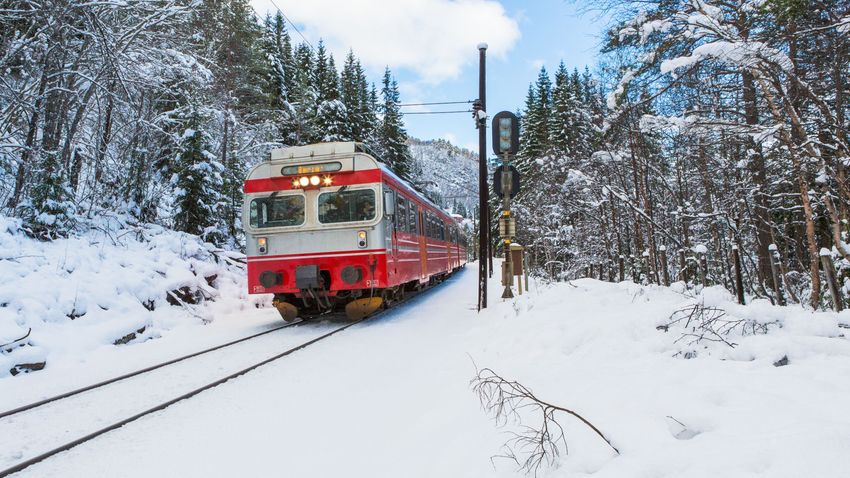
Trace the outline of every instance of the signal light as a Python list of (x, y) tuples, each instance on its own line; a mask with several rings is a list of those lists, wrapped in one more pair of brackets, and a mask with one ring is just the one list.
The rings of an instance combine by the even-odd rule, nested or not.
[(257, 245), (258, 253), (261, 254), (265, 254), (268, 252), (267, 245), (267, 238), (263, 237), (259, 237), (257, 240)]
[(358, 240), (358, 248), (362, 249), (366, 248), (368, 244), (367, 239), (367, 234), (365, 230), (362, 230), (357, 232)]

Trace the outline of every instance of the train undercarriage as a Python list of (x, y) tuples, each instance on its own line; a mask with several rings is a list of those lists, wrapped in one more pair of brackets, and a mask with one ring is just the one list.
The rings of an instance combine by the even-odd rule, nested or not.
[(297, 318), (308, 319), (315, 319), (343, 309), (348, 320), (359, 320), (381, 309), (387, 308), (397, 303), (404, 301), (407, 293), (414, 293), (443, 281), (451, 274), (444, 273), (431, 276), (427, 282), (412, 281), (395, 287), (376, 289), (365, 289), (347, 290), (330, 292), (320, 287), (314, 287), (303, 289), (298, 294), (275, 294), (272, 303), (285, 321), (290, 322)]

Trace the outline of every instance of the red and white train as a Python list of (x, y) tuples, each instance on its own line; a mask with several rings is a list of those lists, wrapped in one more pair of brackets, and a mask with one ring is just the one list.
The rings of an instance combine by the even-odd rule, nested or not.
[(244, 185), (243, 221), (247, 240), (249, 294), (274, 293), (274, 305), (288, 322), (301, 314), (312, 315), (344, 306), (348, 316), (355, 319), (370, 314), (388, 302), (401, 299), (405, 292), (442, 279), (465, 265), (467, 258), (466, 240), (456, 220), (401, 180), (356, 142), (335, 142), (272, 150), (270, 160), (251, 169)]

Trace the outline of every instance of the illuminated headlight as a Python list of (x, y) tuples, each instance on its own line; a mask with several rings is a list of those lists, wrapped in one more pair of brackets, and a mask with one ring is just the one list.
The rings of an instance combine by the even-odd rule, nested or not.
[(257, 239), (257, 245), (258, 253), (261, 254), (267, 254), (268, 251), (267, 246), (267, 238), (263, 237), (261, 237)]
[(317, 186), (320, 184), (320, 180), (321, 181), (319, 176), (313, 175), (315, 176), (310, 177), (310, 184), (313, 186)]
[(322, 179), (324, 186), (330, 186), (333, 184), (333, 180), (331, 176), (324, 176)]
[(362, 231), (358, 231), (357, 235), (358, 239), (358, 248), (363, 249), (365, 249), (368, 245), (367, 238), (367, 234), (365, 230), (360, 230)]

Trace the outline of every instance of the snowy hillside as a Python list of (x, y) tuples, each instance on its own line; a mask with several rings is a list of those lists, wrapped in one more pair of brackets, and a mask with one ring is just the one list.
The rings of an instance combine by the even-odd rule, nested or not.
[(455, 213), (471, 218), (478, 201), (477, 197), (478, 185), (478, 154), (456, 146), (443, 139), (424, 141), (411, 138), (408, 142), (413, 160), (413, 175), (424, 191), (438, 204)]
[(158, 226), (132, 223), (122, 216), (103, 217), (84, 234), (50, 242), (37, 241), (28, 237), (21, 228), (21, 221), (0, 216), (0, 345), (0, 379), (10, 374), (38, 370), (66, 360), (76, 360), (95, 349), (112, 347), (154, 339), (178, 326), (203, 324), (214, 319), (207, 307), (208, 301), (223, 297), (248, 302), (241, 254), (222, 250), (200, 240), (197, 236), (171, 231)]

